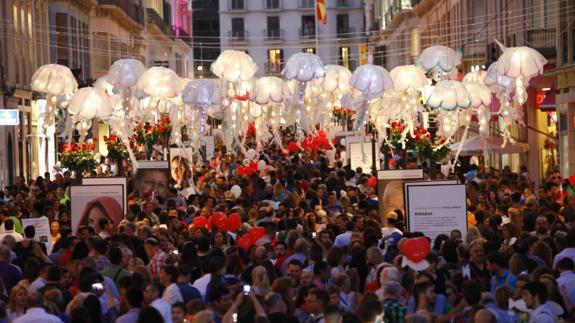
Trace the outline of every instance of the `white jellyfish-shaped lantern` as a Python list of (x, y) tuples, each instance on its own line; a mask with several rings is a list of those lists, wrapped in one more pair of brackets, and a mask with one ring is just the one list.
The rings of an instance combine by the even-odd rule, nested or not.
[(426, 105), (434, 109), (439, 109), (447, 111), (453, 111), (459, 109), (466, 109), (471, 105), (472, 99), (467, 90), (461, 82), (448, 80), (439, 81), (435, 86), (427, 86), (423, 91)]
[(357, 68), (352, 75), (351, 82), (352, 87), (361, 93), (364, 99), (368, 101), (376, 97), (383, 95), (384, 92), (388, 90), (393, 89), (394, 85), (389, 73), (383, 67), (369, 64), (365, 64)]
[(76, 115), (82, 120), (90, 120), (96, 117), (103, 119), (108, 118), (112, 111), (112, 107), (109, 96), (101, 89), (90, 87), (86, 87), (78, 90), (70, 99), (68, 109), (71, 114)]
[(44, 93), (47, 95), (46, 102), (47, 100), (46, 110), (44, 116), (44, 126), (47, 128), (55, 124), (55, 117), (58, 100), (58, 96), (63, 95), (69, 95), (75, 92), (78, 86), (76, 79), (68, 67), (56, 64), (48, 64), (42, 66), (36, 70), (31, 79), (31, 87), (33, 91)]
[(155, 66), (144, 72), (137, 83), (138, 88), (151, 97), (159, 99), (170, 99), (180, 95), (182, 88), (179, 76), (172, 70), (168, 68)]
[(457, 71), (456, 66), (461, 62), (461, 55), (450, 48), (445, 46), (437, 45), (426, 48), (420, 55), (416, 62), (416, 65), (420, 66), (427, 72), (432, 72), (434, 80), (440, 80), (442, 75), (451, 74), (455, 73)]
[(339, 91), (342, 93), (347, 93), (350, 89), (350, 84), (352, 73), (346, 68), (342, 66), (336, 65), (325, 65), (325, 76), (322, 80), (322, 86), (323, 91), (328, 92)]
[(113, 63), (108, 72), (107, 77), (108, 82), (114, 86), (120, 89), (124, 89), (133, 87), (137, 84), (141, 76), (146, 72), (146, 68), (139, 60), (133, 59), (119, 59)]
[(289, 90), (286, 83), (280, 78), (271, 76), (272, 77), (263, 77), (256, 80), (254, 90), (252, 96), (254, 102), (260, 105), (265, 105), (273, 103), (280, 103), (284, 101), (285, 97), (289, 94)]
[(252, 79), (257, 71), (257, 66), (250, 56), (242, 51), (230, 50), (226, 50), (218, 56), (215, 62), (212, 63), (211, 67), (211, 71), (222, 80), (231, 82), (244, 81)]
[(530, 79), (543, 73), (543, 69), (547, 61), (539, 52), (534, 49), (527, 47), (502, 47), (503, 53), (497, 61), (497, 74), (500, 76), (505, 76), (512, 79), (515, 79), (515, 95), (517, 103), (521, 105), (526, 102), (527, 96), (526, 87)]
[(390, 75), (394, 85), (394, 89), (398, 91), (406, 91), (409, 89), (419, 90), (429, 83), (424, 71), (421, 67), (413, 65), (406, 65), (402, 66), (398, 66), (391, 70)]

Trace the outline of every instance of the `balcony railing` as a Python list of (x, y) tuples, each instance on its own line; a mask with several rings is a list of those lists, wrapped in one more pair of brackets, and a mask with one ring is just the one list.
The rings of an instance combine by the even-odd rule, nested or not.
[(98, 5), (111, 5), (116, 6), (122, 10), (127, 16), (137, 23), (143, 26), (145, 23), (145, 15), (144, 8), (140, 6), (135, 4), (128, 0), (98, 0)]
[(238, 30), (234, 31), (229, 31), (228, 34), (228, 40), (231, 42), (243, 42), (247, 41), (248, 37), (248, 31), (246, 30)]
[(353, 35), (355, 31), (355, 29), (351, 27), (345, 27), (341, 28), (337, 28), (337, 32), (338, 38), (346, 38), (353, 37)]
[(263, 31), (263, 33), (265, 40), (270, 41), (274, 41), (283, 40), (284, 36), (284, 30), (282, 29), (267, 29)]
[(313, 8), (315, 3), (315, 0), (299, 0), (299, 4), (298, 2), (299, 8)]
[(312, 28), (301, 28), (299, 29), (299, 33), (300, 39), (310, 39), (315, 38), (315, 26), (312, 30)]
[(267, 10), (282, 9), (282, 5), (281, 0), (263, 0), (263, 8)]
[(544, 56), (548, 58), (556, 55), (556, 40), (555, 35), (556, 29), (552, 28), (536, 29), (527, 30), (527, 38), (528, 46), (533, 48), (539, 51)]
[(228, 10), (234, 11), (239, 10), (247, 10), (247, 5), (246, 1), (248, 0), (228, 0)]
[(147, 22), (154, 25), (159, 29), (167, 36), (172, 39), (176, 38), (175, 37), (175, 34), (171, 26), (169, 26), (155, 10), (151, 8), (147, 8)]
[(281, 74), (281, 72), (284, 66), (284, 62), (270, 63), (269, 62), (265, 64), (266, 75), (277, 75)]

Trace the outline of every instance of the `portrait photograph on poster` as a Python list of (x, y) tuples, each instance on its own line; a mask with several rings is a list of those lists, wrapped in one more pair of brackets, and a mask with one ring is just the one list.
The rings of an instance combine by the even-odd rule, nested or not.
[(408, 169), (406, 170), (380, 170), (377, 172), (378, 186), (377, 193), (378, 191), (379, 209), (379, 214), (382, 221), (385, 221), (385, 216), (391, 211), (398, 209), (405, 213), (403, 183), (407, 181), (415, 181), (423, 179), (423, 169)]
[(138, 197), (143, 197), (144, 195), (148, 195), (152, 198), (156, 198), (160, 205), (164, 205), (168, 198), (169, 194), (170, 172), (169, 161), (139, 161), (138, 165), (138, 169), (134, 177), (134, 191)]
[(170, 176), (175, 188), (180, 189), (184, 188), (187, 186), (186, 184), (192, 176), (193, 154), (193, 148), (189, 147), (184, 148), (170, 148), (169, 154), (170, 168)]
[[(128, 187), (127, 178), (123, 177), (85, 177), (81, 180), (83, 185), (123, 185), (123, 191), (124, 197), (128, 197)], [(124, 198), (123, 209), (127, 210), (128, 205), (127, 204), (127, 198)]]
[(79, 186), (73, 185), (71, 188), (71, 210), (72, 232), (78, 236), (78, 229), (83, 226), (91, 226), (97, 234), (101, 231), (100, 224), (100, 219), (107, 218), (115, 227), (124, 219), (125, 211), (123, 207), (125, 198), (122, 185), (83, 185)]

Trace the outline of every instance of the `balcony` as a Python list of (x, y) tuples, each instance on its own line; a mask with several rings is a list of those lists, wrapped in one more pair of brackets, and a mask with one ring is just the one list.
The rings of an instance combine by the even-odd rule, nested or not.
[(248, 31), (246, 30), (237, 30), (233, 31), (228, 31), (228, 41), (231, 42), (247, 42), (248, 38)]
[(298, 7), (301, 8), (314, 8), (315, 2), (315, 0), (299, 0)]
[(299, 32), (300, 39), (314, 39), (315, 37), (315, 28), (301, 28), (300, 27)]
[(269, 62), (265, 64), (265, 70), (267, 75), (280, 75), (282, 70), (284, 66), (284, 62), (270, 63)]
[(145, 24), (145, 17), (144, 8), (140, 6), (135, 4), (128, 0), (98, 0), (98, 5), (109, 5), (118, 7), (122, 11), (131, 19), (139, 25), (144, 26)]
[(337, 32), (338, 38), (349, 38), (354, 36), (355, 29), (351, 27), (342, 27), (344, 28), (339, 27), (341, 28), (337, 28)]
[(527, 30), (527, 42), (528, 46), (533, 48), (539, 51), (543, 56), (547, 58), (551, 58), (556, 56), (556, 41), (555, 34), (556, 30), (553, 28), (549, 28), (543, 29), (535, 29)]
[(162, 18), (155, 10), (151, 8), (147, 8), (146, 10), (147, 14), (147, 23), (155, 26), (165, 35), (169, 38), (173, 40), (175, 39), (175, 34), (171, 26), (165, 22)]
[(284, 39), (284, 30), (282, 29), (267, 29), (263, 31), (263, 33), (264, 39), (267, 41), (280, 41)]
[(243, 11), (247, 10), (247, 5), (246, 0), (228, 0), (228, 10), (231, 11)]
[(263, 0), (263, 8), (266, 10), (280, 10), (282, 9), (282, 5), (281, 0)]

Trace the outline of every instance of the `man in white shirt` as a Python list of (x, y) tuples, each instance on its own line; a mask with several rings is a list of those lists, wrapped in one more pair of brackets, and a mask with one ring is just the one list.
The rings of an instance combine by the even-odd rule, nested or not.
[(569, 258), (575, 262), (575, 230), (571, 229), (571, 231), (570, 229), (565, 237), (565, 244), (566, 248), (564, 249), (554, 257), (553, 265), (553, 269), (556, 269), (557, 264), (561, 259), (565, 258)]
[(9, 219), (4, 222), (5, 232), (1, 234), (0, 235), (0, 241), (4, 241), (3, 240), (5, 236), (11, 236), (14, 238), (16, 243), (20, 242), (24, 239), (23, 236), (19, 233), (15, 232), (14, 227), (14, 223), (12, 219)]
[(171, 306), (166, 303), (161, 297), (161, 287), (154, 283), (149, 282), (145, 286), (143, 293), (144, 299), (144, 303), (149, 306), (153, 307), (160, 313), (163, 318), (165, 323), (172, 323), (171, 312)]
[(56, 316), (51, 314), (48, 314), (44, 308), (44, 299), (42, 293), (36, 292), (35, 293), (31, 292), (28, 296), (28, 309), (24, 315), (14, 320), (13, 323), (37, 323), (41, 322), (50, 323), (60, 323), (63, 321)]

